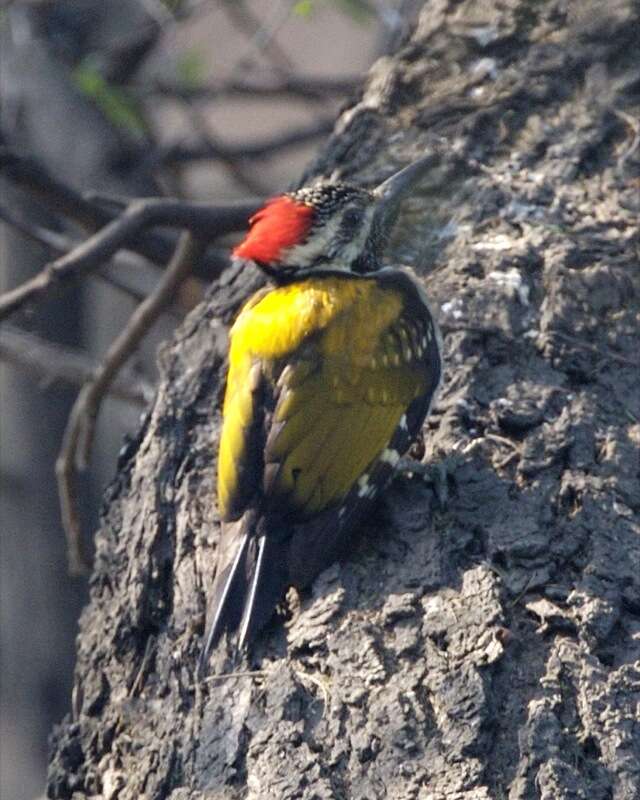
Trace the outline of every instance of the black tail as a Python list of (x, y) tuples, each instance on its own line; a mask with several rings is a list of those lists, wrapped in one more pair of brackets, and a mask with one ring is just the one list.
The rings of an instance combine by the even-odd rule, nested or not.
[(259, 520), (256, 528), (246, 518), (225, 526), (223, 532), (218, 567), (212, 593), (208, 616), (209, 632), (198, 666), (199, 678), (205, 674), (209, 656), (224, 632), (233, 633), (238, 631), (238, 650), (251, 643), (271, 617), (287, 586), (286, 547), (280, 536), (274, 537), (269, 535), (264, 520)]

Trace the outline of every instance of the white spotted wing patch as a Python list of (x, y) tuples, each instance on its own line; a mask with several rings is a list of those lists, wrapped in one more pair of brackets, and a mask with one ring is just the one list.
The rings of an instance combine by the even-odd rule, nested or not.
[(369, 496), (370, 489), (369, 478), (369, 474), (365, 472), (363, 475), (361, 475), (357, 482), (357, 490), (358, 488), (357, 497), (362, 498)]
[(397, 428), (387, 447), (382, 450), (377, 458), (358, 479), (337, 510), (336, 522), (341, 529), (346, 530), (357, 524), (360, 519), (367, 513), (375, 499), (385, 488), (394, 476), (395, 469), (401, 457), (409, 448), (413, 438), (406, 415), (402, 415)]
[(393, 467), (396, 466), (400, 459), (400, 453), (396, 449), (390, 448), (385, 448), (382, 452), (380, 456), (380, 462), (387, 463)]

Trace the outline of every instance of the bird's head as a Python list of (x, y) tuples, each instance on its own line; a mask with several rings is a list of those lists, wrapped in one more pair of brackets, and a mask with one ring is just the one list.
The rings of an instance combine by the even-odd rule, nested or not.
[(379, 269), (381, 252), (395, 221), (401, 200), (434, 163), (434, 155), (430, 154), (395, 174), (374, 189), (365, 189), (348, 183), (323, 181), (271, 199), (250, 220), (250, 229), (245, 238), (232, 252), (235, 257), (254, 261), (278, 282), (294, 279), (301, 272), (307, 273), (317, 269), (328, 269), (361, 274)]

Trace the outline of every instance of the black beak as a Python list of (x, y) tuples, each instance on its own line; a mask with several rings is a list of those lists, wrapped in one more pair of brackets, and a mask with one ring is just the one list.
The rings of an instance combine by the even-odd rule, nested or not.
[(373, 190), (374, 194), (379, 198), (375, 213), (375, 221), (381, 231), (389, 232), (397, 216), (401, 202), (415, 185), (421, 180), (428, 171), (441, 161), (442, 156), (435, 153), (428, 153), (420, 159), (412, 163), (390, 177)]

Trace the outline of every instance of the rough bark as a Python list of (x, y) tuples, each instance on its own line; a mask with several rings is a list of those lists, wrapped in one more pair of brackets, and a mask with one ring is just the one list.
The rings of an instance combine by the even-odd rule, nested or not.
[(225, 275), (161, 354), (161, 382), (155, 402), (136, 438), (126, 445), (106, 501), (89, 604), (81, 620), (74, 715), (55, 731), (48, 793), (56, 798), (97, 794), (107, 798), (458, 798), (630, 799), (640, 797), (640, 498), (638, 446), (640, 439), (638, 210), (640, 63), (637, 46), (640, 10), (632, 0), (608, 3), (435, 1), (426, 3), (417, 31), (395, 56), (378, 62), (359, 100), (344, 112), (326, 151), (310, 171), (374, 181), (419, 154), (435, 135), (478, 164), (465, 169), (451, 156), (428, 188), (410, 202), (390, 249), (390, 258), (413, 264), (424, 277), (445, 332), (446, 380), (425, 434), (429, 459), (448, 464), (448, 502), (440, 509), (432, 488), (416, 478), (398, 477), (349, 560), (324, 572), (307, 596), (291, 596), (285, 618), (275, 622), (237, 674), (195, 685), (194, 669), (203, 631), (205, 596), (214, 572), (218, 530), (214, 498), (215, 451), (226, 320), (257, 278), (250, 270)]

